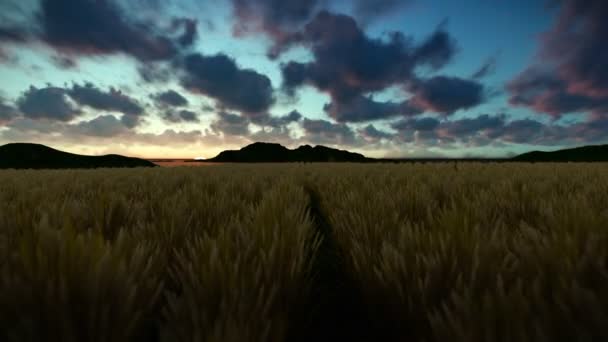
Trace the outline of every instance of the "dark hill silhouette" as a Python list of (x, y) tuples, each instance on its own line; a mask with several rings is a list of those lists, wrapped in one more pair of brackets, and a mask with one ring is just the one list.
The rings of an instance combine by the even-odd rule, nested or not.
[(526, 153), (512, 158), (513, 161), (534, 162), (608, 162), (608, 145), (597, 145), (593, 146), (586, 146), (549, 152), (535, 151)]
[(157, 165), (145, 160), (117, 155), (89, 156), (74, 154), (57, 150), (41, 144), (21, 143), (12, 143), (0, 146), (0, 169), (5, 169), (9, 168), (18, 169), (50, 169), (95, 168), (108, 168), (153, 167)]
[(269, 143), (254, 143), (243, 148), (237, 151), (233, 150), (221, 152), (216, 158), (205, 160), (209, 162), (238, 163), (268, 163), (295, 162), (365, 162), (373, 160), (367, 158), (361, 154), (320, 146), (313, 146), (305, 145), (293, 150), (291, 150), (279, 144)]

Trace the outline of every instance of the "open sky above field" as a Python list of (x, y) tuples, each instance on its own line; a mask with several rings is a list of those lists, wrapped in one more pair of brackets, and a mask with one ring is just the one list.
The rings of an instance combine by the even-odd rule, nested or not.
[(550, 149), (608, 142), (608, 1), (602, 0), (232, 0), (1, 0), (0, 5), (0, 142), (36, 142), (82, 154), (118, 153), (149, 158), (212, 157), (221, 150), (240, 147), (255, 141), (277, 142), (292, 147), (303, 144), (320, 144), (356, 151), (374, 157), (506, 156), (533, 149)]

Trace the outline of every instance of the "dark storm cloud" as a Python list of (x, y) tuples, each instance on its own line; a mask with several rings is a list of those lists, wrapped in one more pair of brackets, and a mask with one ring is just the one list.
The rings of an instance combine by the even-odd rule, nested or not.
[(7, 103), (6, 102), (1, 96), (0, 99), (0, 126), (7, 124), (9, 122), (18, 116), (18, 112), (16, 108), (12, 105)]
[(512, 121), (506, 125), (500, 133), (500, 139), (507, 142), (531, 144), (536, 145), (551, 146), (559, 144), (564, 145), (577, 145), (601, 143), (605, 142), (608, 137), (608, 120), (604, 118), (599, 118), (588, 121), (576, 123), (569, 125), (546, 124), (533, 120), (528, 119)]
[(183, 34), (177, 38), (177, 42), (183, 47), (187, 47), (192, 45), (196, 41), (198, 34), (197, 26), (198, 28), (198, 22), (195, 20), (187, 18), (178, 18), (173, 20), (172, 25), (173, 30), (183, 30)]
[(437, 30), (419, 46), (413, 51), (413, 59), (417, 65), (427, 66), (435, 70), (437, 70), (441, 68), (451, 61), (456, 52), (456, 44), (454, 40), (444, 28), (445, 24), (441, 24)]
[(127, 125), (122, 121), (111, 115), (102, 115), (91, 120), (80, 122), (76, 124), (67, 126), (65, 130), (67, 134), (99, 137), (112, 137), (127, 133), (131, 133), (131, 131)]
[(168, 37), (151, 33), (154, 29), (143, 24), (134, 24), (129, 21), (113, 1), (73, 0), (41, 0), (41, 7), (39, 18), (43, 33), (42, 39), (50, 45), (71, 53), (82, 54), (108, 54), (122, 52), (132, 55), (143, 60), (154, 60), (167, 59), (176, 53), (175, 47)]
[(459, 110), (472, 108), (480, 104), (484, 101), (484, 89), (482, 84), (476, 81), (454, 77), (437, 76), (429, 79), (414, 80), (406, 87), (414, 95), (410, 100), (413, 105), (426, 111), (435, 112), (445, 114), (451, 114)]
[(250, 133), (249, 128), (249, 122), (248, 118), (240, 116), (236, 114), (224, 112), (219, 112), (217, 115), (219, 119), (212, 123), (210, 127), (216, 133), (223, 133), (224, 135), (237, 136), (246, 136)]
[(26, 91), (21, 96), (17, 101), (18, 108), (26, 118), (33, 119), (39, 119), (43, 118), (66, 122), (71, 120), (83, 112), (68, 100), (71, 100), (77, 104), (98, 110), (119, 112), (123, 114), (120, 119), (123, 125), (129, 128), (133, 128), (140, 123), (143, 115), (143, 107), (134, 99), (113, 88), (106, 92), (99, 89), (89, 82), (82, 85), (75, 84), (70, 88), (64, 88), (49, 86), (45, 88), (37, 88), (32, 86)]
[(78, 65), (77, 61), (74, 58), (66, 56), (60, 55), (55, 55), (50, 57), (54, 65), (62, 69), (73, 69), (77, 67)]
[(25, 42), (27, 39), (27, 33), (16, 27), (4, 27), (0, 26), (0, 43), (3, 42)]
[(176, 91), (172, 90), (166, 91), (153, 96), (153, 98), (159, 105), (163, 106), (167, 106), (180, 107), (188, 105), (188, 100)]
[(435, 144), (440, 142), (444, 144), (462, 143), (471, 146), (485, 146), (490, 144), (503, 143), (525, 144), (546, 146), (559, 145), (571, 145), (596, 143), (608, 140), (608, 119), (598, 119), (566, 125), (551, 123), (545, 123), (531, 119), (508, 120), (508, 115), (504, 114), (492, 115), (484, 114), (476, 117), (470, 117), (453, 120), (445, 120), (441, 121), (435, 118), (411, 118), (395, 122), (390, 126), (399, 132), (397, 136), (403, 141), (408, 142), (414, 141), (425, 144)]
[(199, 122), (199, 119), (196, 113), (188, 110), (181, 110), (177, 111), (167, 110), (163, 115), (163, 119), (169, 122), (175, 123), (184, 122)]
[(32, 35), (32, 28), (28, 26), (28, 21), (31, 21), (31, 14), (28, 14), (24, 7), (27, 7), (28, 1), (5, 0), (0, 2), (0, 44), (5, 43), (23, 43), (30, 39)]
[(25, 117), (33, 119), (48, 119), (60, 121), (69, 121), (76, 117), (81, 112), (69, 102), (65, 89), (51, 86), (50, 85), (45, 88), (37, 88), (33, 86), (23, 93), (17, 101), (17, 105), (19, 109)]
[(218, 105), (228, 108), (250, 113), (266, 112), (275, 101), (271, 82), (268, 77), (250, 69), (242, 69), (238, 67), (234, 60), (227, 56), (222, 54), (211, 56), (206, 56), (199, 54), (192, 54), (185, 57), (181, 66), (182, 72), (181, 83), (184, 87), (192, 92), (203, 94), (215, 99), (219, 102)]
[[(26, 118), (18, 118), (9, 124), (10, 129), (0, 132), (2, 138), (9, 141), (26, 141), (50, 139), (66, 142), (72, 142), (81, 144), (87, 141), (92, 142), (100, 142), (99, 138), (103, 139), (120, 137), (122, 143), (142, 143), (154, 145), (165, 145), (174, 144), (177, 142), (194, 142), (203, 136), (200, 131), (178, 132), (169, 129), (159, 134), (143, 133), (139, 133), (126, 126), (123, 121), (111, 115), (102, 115), (90, 120), (82, 121), (72, 124), (57, 121), (47, 122), (43, 122)], [(95, 139), (90, 141), (89, 137)], [(111, 140), (106, 140), (105, 143), (109, 142)]]
[(71, 88), (67, 90), (67, 93), (74, 101), (83, 106), (87, 106), (99, 110), (120, 112), (127, 115), (139, 115), (143, 113), (143, 107), (134, 99), (124, 94), (119, 90), (111, 88), (107, 92), (98, 88), (91, 83), (85, 83), (84, 85), (74, 84)]
[(299, 122), (304, 116), (296, 110), (294, 110), (287, 114), (280, 116), (273, 116), (268, 114), (251, 119), (251, 122), (261, 127), (261, 130), (249, 134), (248, 139), (252, 141), (279, 142), (278, 143), (290, 144), (294, 141), (291, 135), (292, 132), (289, 126), (292, 123)]
[(183, 121), (190, 122), (198, 122), (199, 120), (197, 116), (194, 112), (186, 110), (182, 110), (179, 112), (179, 116)]
[(511, 122), (505, 126), (501, 133), (501, 139), (509, 142), (518, 143), (530, 143), (539, 138), (542, 134), (545, 128), (544, 124), (538, 121), (530, 119), (522, 119), (520, 120), (516, 120)]
[[(211, 124), (211, 129), (216, 133), (222, 133), (225, 135), (246, 137), (250, 140), (266, 141), (279, 139), (280, 140), (289, 140), (291, 130), (287, 125), (302, 120), (303, 116), (300, 112), (295, 110), (283, 116), (273, 116), (267, 113), (259, 113), (255, 115), (248, 115), (244, 113), (240, 115), (223, 111), (217, 113), (218, 119)], [(249, 124), (254, 124), (263, 129), (253, 134), (249, 129)]]
[(270, 114), (263, 115), (252, 120), (252, 122), (263, 126), (275, 128), (282, 128), (291, 123), (300, 121), (304, 117), (301, 113), (296, 110), (294, 110), (289, 113), (283, 116), (278, 117), (269, 115)]
[(301, 113), (296, 110), (293, 110), (285, 116), (280, 118), (281, 119), (285, 122), (289, 123), (292, 122), (299, 121), (303, 116)]
[(142, 116), (136, 115), (129, 115), (125, 114), (121, 116), (121, 121), (126, 127), (130, 128), (134, 128), (139, 125), (142, 121)]
[[(433, 110), (443, 112), (452, 112), (458, 109), (470, 108), (482, 102), (483, 86), (475, 81), (454, 78), (438, 77), (427, 80), (416, 80), (415, 70), (422, 66), (437, 70), (449, 62), (456, 52), (455, 42), (444, 29), (444, 25), (440, 25), (436, 31), (419, 44), (413, 44), (412, 39), (398, 32), (393, 32), (380, 39), (370, 38), (360, 27), (353, 17), (322, 11), (289, 41), (310, 47), (314, 58), (312, 62), (304, 63), (291, 61), (281, 65), (284, 92), (293, 97), (300, 86), (309, 85), (329, 94), (332, 100), (325, 108), (329, 115), (341, 122), (362, 122), (388, 118), (401, 115), (406, 116), (418, 114), (425, 110)], [(416, 84), (408, 89), (415, 92), (416, 103), (408, 100), (402, 103), (374, 101), (368, 94), (382, 91), (392, 86), (400, 86), (404, 89), (406, 84)]]
[(167, 83), (172, 78), (173, 72), (170, 67), (161, 63), (141, 63), (137, 67), (137, 71), (140, 77), (144, 82), (149, 83)]
[(339, 123), (337, 124), (324, 120), (313, 120), (305, 118), (302, 123), (302, 128), (304, 129), (305, 133), (304, 139), (317, 144), (350, 145), (356, 144), (356, 137), (354, 132), (348, 125)]
[(416, 108), (411, 106), (407, 100), (401, 103), (388, 101), (384, 102), (376, 101), (372, 98), (364, 96), (359, 96), (345, 102), (335, 102), (329, 103), (324, 106), (324, 110), (333, 118), (339, 122), (364, 122), (389, 118), (397, 116), (409, 116), (422, 113)]
[(395, 122), (391, 124), (392, 128), (399, 131), (411, 130), (416, 131), (431, 131), (436, 129), (440, 124), (440, 120), (433, 118), (410, 118), (412, 119), (407, 119)]
[[(234, 30), (235, 34), (239, 35), (254, 32), (264, 32), (276, 41), (279, 45), (285, 42), (289, 33), (296, 31), (312, 17), (321, 10), (325, 10), (333, 3), (339, 2), (334, 0), (231, 0), (236, 20)], [(351, 3), (355, 18), (368, 22), (382, 17), (402, 8), (413, 1), (409, 0), (356, 0)]]
[[(136, 19), (136, 13), (127, 11), (125, 6), (114, 0), (40, 0), (36, 14), (26, 22), (19, 22), (19, 26), (8, 26), (0, 24), (0, 42), (8, 40), (23, 42), (36, 39), (44, 42), (61, 53), (67, 55), (102, 55), (120, 53), (130, 55), (141, 61), (169, 60), (178, 54), (181, 49), (191, 45), (197, 37), (197, 21), (185, 18), (176, 18), (170, 24), (164, 25)], [(21, 10), (15, 0), (8, 0), (13, 6), (10, 12), (19, 15)]]
[(562, 114), (568, 113), (592, 111), (597, 112), (606, 112), (608, 109), (608, 98), (594, 97), (573, 92), (568, 89), (569, 85), (567, 81), (557, 78), (557, 76), (548, 72), (536, 68), (532, 68), (521, 73), (518, 77), (507, 84), (507, 89), (511, 95), (509, 101), (512, 105), (529, 107), (540, 113), (545, 113), (559, 118)]
[(440, 128), (450, 136), (455, 137), (465, 137), (483, 132), (492, 136), (498, 133), (505, 126), (506, 118), (504, 115), (496, 115), (492, 116), (484, 114), (474, 118), (465, 118), (457, 120), (443, 122)]
[(314, 62), (304, 64), (293, 62), (283, 65), (284, 86), (289, 90), (304, 84), (310, 84), (323, 91), (328, 92), (334, 100), (345, 101), (367, 92), (379, 91), (410, 78), (414, 67), (425, 65), (438, 66), (446, 62), (451, 57), (453, 49), (450, 39), (436, 37), (445, 37), (445, 33), (437, 33), (417, 47), (412, 47), (408, 38), (397, 32), (391, 33), (387, 39), (374, 39), (367, 36), (352, 17), (344, 15), (336, 15), (323, 10), (307, 25), (303, 32), (299, 34), (298, 39), (312, 50)]
[(587, 111), (599, 116), (606, 116), (608, 104), (608, 69), (605, 64), (608, 59), (608, 46), (605, 39), (608, 34), (608, 2), (601, 0), (578, 1), (574, 0), (562, 0), (557, 3), (562, 7), (551, 29), (543, 35), (538, 62), (521, 73), (507, 87), (511, 94), (511, 103), (528, 106), (539, 112), (547, 113), (555, 116), (576, 111)]
[(392, 128), (399, 131), (399, 137), (406, 142), (415, 142), (425, 144), (450, 144), (459, 143), (478, 146), (486, 145), (499, 142), (505, 128), (506, 122), (506, 115), (496, 115), (492, 116), (485, 114), (475, 117), (441, 121), (435, 118), (413, 118), (400, 121), (392, 124)]
[(356, 0), (353, 2), (354, 10), (354, 15), (359, 19), (364, 21), (368, 21), (379, 18), (392, 13), (403, 8), (407, 5), (415, 1), (413, 0)]
[(384, 139), (389, 139), (393, 138), (393, 134), (386, 132), (378, 130), (376, 127), (370, 124), (359, 130), (358, 133), (365, 139), (369, 141), (373, 142)]
[(293, 0), (289, 1), (281, 0), (231, 0), (234, 8), (234, 13), (238, 20), (236, 30), (241, 34), (244, 29), (251, 28), (246, 25), (252, 24), (269, 33), (274, 33), (279, 34), (279, 31), (292, 29), (295, 26), (303, 23), (312, 16), (319, 3), (319, 0)]

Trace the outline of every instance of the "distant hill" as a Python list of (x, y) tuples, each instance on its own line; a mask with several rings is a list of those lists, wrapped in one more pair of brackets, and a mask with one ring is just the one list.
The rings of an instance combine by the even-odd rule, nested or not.
[(74, 154), (57, 150), (44, 145), (25, 143), (13, 143), (0, 146), (0, 169), (5, 169), (9, 168), (18, 169), (56, 169), (89, 168), (120, 168), (143, 167), (153, 167), (157, 165), (145, 160), (117, 155), (89, 156)]
[(243, 148), (237, 151), (234, 150), (222, 152), (216, 157), (205, 161), (210, 162), (233, 163), (269, 163), (292, 162), (366, 162), (372, 160), (367, 158), (361, 154), (320, 146), (313, 146), (305, 145), (293, 150), (287, 148), (279, 144), (269, 143), (254, 143)]
[(512, 158), (513, 161), (534, 162), (608, 162), (608, 145), (598, 145), (594, 146), (586, 146), (549, 152), (535, 151), (526, 153)]

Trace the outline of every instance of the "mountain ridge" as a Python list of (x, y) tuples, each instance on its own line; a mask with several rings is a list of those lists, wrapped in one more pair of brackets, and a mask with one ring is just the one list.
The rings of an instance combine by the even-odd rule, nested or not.
[(81, 155), (58, 150), (45, 145), (32, 143), (11, 143), (0, 146), (0, 169), (79, 169), (102, 168), (121, 168), (144, 167), (155, 167), (156, 165), (146, 160), (114, 154), (95, 156)]
[(374, 160), (361, 154), (327, 147), (319, 145), (315, 146), (303, 145), (295, 149), (289, 149), (280, 144), (274, 143), (257, 142), (244, 147), (239, 150), (229, 150), (221, 152), (218, 156), (204, 161), (209, 162), (240, 163), (270, 163), (293, 162), (366, 162)]
[(586, 145), (588, 146), (583, 146), (547, 152), (543, 151), (533, 151), (522, 154), (512, 158), (513, 161), (530, 162), (608, 162), (608, 145)]

